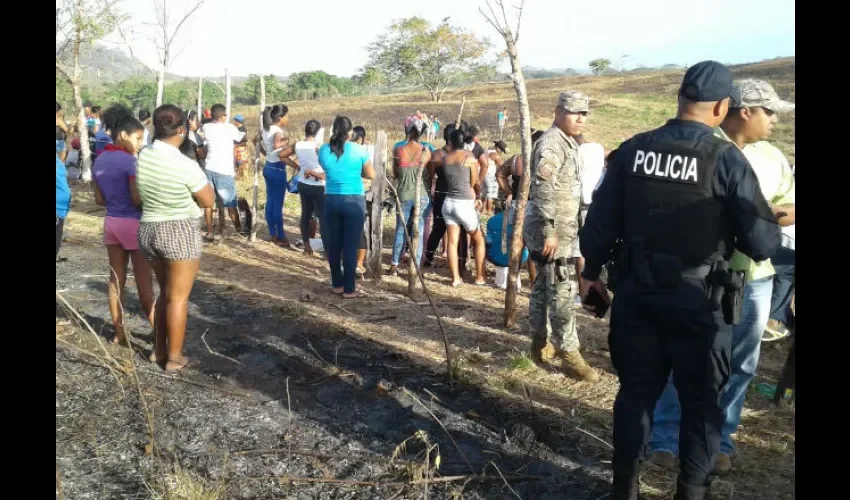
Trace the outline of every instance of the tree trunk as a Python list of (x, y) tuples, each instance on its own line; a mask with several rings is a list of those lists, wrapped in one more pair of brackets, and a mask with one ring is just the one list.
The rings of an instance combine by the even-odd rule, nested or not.
[[(255, 243), (258, 228), (261, 220), (258, 216), (258, 198), (259, 178), (261, 174), (260, 165), (260, 143), (255, 143), (254, 159), (255, 167), (253, 183), (253, 199), (251, 208), (252, 222), (250, 241)], [(258, 134), (261, 134), (263, 129), (263, 117), (265, 106), (265, 83), (264, 78), (261, 74), (259, 78), (260, 88), (259, 119), (258, 120), (259, 125)]]
[(417, 168), (413, 210), (410, 219), (412, 226), (412, 232), (409, 253), (408, 294), (412, 299), (415, 288), (417, 276), (416, 273), (416, 268), (419, 264), (416, 260), (417, 251), (420, 244), (420, 234), (419, 230), (420, 210), (421, 181), (422, 175), (421, 156), (420, 158), (420, 164)]
[(509, 328), (514, 326), (516, 321), (516, 311), (517, 279), (520, 269), (522, 250), (522, 235), (525, 210), (530, 184), (530, 160), (532, 147), (531, 140), (529, 103), (525, 83), (515, 43), (512, 36), (506, 36), (507, 47), (512, 69), (511, 77), (517, 95), (520, 118), (521, 146), (523, 163), (523, 170), (520, 189), (515, 205), (512, 236), (511, 240), (508, 279), (505, 302), (504, 325)]
[[(82, 43), (82, 26), (78, 24), (75, 30), (75, 38), (73, 44), (73, 66), (71, 78), (68, 80), (72, 87), (74, 102), (78, 112), (78, 120), (80, 132), (80, 158), (79, 162), (81, 173), (81, 180), (86, 183), (90, 182), (92, 178), (91, 169), (92, 164), (91, 159), (91, 150), (89, 146), (89, 141), (88, 128), (82, 99), (80, 82), (81, 82), (80, 54)], [(80, 1), (78, 2), (78, 9), (82, 9)]]
[(376, 172), (370, 188), (371, 202), (371, 226), (366, 263), (367, 270), (374, 280), (381, 281), (382, 277), (381, 264), (381, 259), (383, 239), (383, 204), (385, 197), (386, 172), (385, 167), (387, 156), (388, 139), (385, 131), (379, 130), (377, 134), (373, 167)]
[[(80, 159), (79, 163), (82, 176), (81, 180), (86, 183), (91, 181), (92, 177), (91, 170), (91, 150), (89, 146), (89, 140), (88, 127), (86, 123), (85, 109), (83, 105), (79, 80), (78, 78), (76, 82), (72, 82), (73, 95), (75, 104), (78, 110), (78, 120), (80, 132)], [(79, 75), (79, 66), (78, 61), (75, 56), (75, 75)]]
[(203, 107), (203, 77), (201, 76), (199, 77), (198, 86), (197, 112), (198, 117), (199, 121), (203, 115), (202, 113)]
[(157, 76), (157, 85), (156, 104), (156, 108), (160, 107), (163, 103), (164, 83), (166, 68), (165, 64), (162, 64), (160, 68), (159, 72)]
[(227, 122), (229, 123), (231, 119), (231, 82), (229, 70), (225, 68), (225, 92), (226, 110)]

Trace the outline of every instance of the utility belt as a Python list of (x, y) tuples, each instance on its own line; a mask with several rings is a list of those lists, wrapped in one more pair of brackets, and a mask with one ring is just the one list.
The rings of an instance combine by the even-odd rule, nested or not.
[(738, 324), (742, 312), (745, 275), (743, 271), (730, 270), (726, 260), (719, 258), (711, 264), (686, 267), (679, 256), (657, 252), (645, 251), (641, 238), (629, 243), (621, 243), (614, 266), (619, 277), (631, 275), (639, 287), (660, 289), (673, 288), (681, 284), (685, 279), (706, 281), (707, 295), (712, 311), (722, 310), (725, 323), (729, 325)]
[(572, 266), (566, 257), (550, 260), (543, 256), (541, 252), (536, 250), (529, 253), (529, 258), (537, 263), (541, 266), (541, 273), (544, 267), (551, 266), (546, 274), (548, 285), (554, 285), (556, 280), (561, 283), (574, 277), (574, 266)]

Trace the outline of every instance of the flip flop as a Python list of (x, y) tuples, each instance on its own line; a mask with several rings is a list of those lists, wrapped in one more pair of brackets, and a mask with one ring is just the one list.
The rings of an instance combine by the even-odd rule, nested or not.
[(369, 296), (363, 292), (358, 290), (357, 292), (356, 290), (352, 296), (346, 296), (346, 293), (341, 296), (345, 299), (352, 299), (365, 298)]
[(766, 327), (763, 334), (762, 342), (771, 342), (780, 340), (786, 338), (790, 336), (790, 332), (787, 328), (783, 327), (776, 329), (770, 327)]

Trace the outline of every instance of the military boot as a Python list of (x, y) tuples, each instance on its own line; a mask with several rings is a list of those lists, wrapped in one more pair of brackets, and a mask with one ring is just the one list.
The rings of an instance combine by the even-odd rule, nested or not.
[(531, 351), (531, 355), (532, 359), (536, 364), (541, 365), (554, 358), (556, 354), (556, 350), (553, 344), (550, 343), (547, 338), (544, 345), (537, 341), (533, 341)]
[(639, 493), (640, 461), (635, 460), (620, 466), (613, 465), (614, 472), (610, 500), (642, 500), (643, 498)]
[(594, 382), (599, 380), (599, 376), (596, 370), (589, 366), (577, 349), (576, 351), (565, 352), (558, 355), (561, 361), (561, 369), (569, 376), (580, 380)]

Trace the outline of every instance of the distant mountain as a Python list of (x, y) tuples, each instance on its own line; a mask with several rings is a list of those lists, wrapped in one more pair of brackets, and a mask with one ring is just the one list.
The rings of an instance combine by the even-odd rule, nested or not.
[[(84, 46), (81, 50), (81, 63), (83, 82), (96, 83), (116, 82), (133, 78), (153, 78), (152, 74), (147, 67), (129, 56), (119, 49), (99, 44), (92, 46)], [(166, 73), (166, 82), (179, 81), (186, 79), (196, 80), (198, 76), (185, 76), (172, 73)], [(241, 85), (247, 80), (248, 76), (231, 76), (232, 85)], [(72, 63), (70, 49), (66, 49), (60, 57), (70, 67)], [(223, 76), (208, 79), (223, 84), (225, 80)]]

